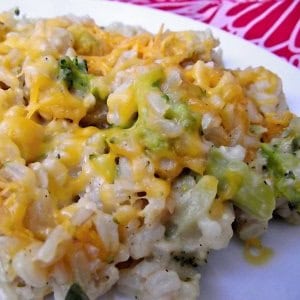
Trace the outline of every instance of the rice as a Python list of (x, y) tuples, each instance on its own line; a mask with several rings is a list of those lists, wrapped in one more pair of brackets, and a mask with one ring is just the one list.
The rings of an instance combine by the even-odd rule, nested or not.
[[(103, 29), (90, 18), (70, 16), (34, 20), (16, 16), (8, 12), (0, 15), (0, 20), (4, 27), (0, 34), (0, 257), (0, 299), (42, 299), (51, 294), (55, 300), (65, 299), (76, 283), (92, 300), (115, 291), (143, 300), (197, 299), (200, 292), (198, 267), (206, 263), (209, 251), (226, 248), (233, 235), (232, 223), (236, 220), (241, 239), (247, 239), (259, 236), (265, 231), (275, 206), (275, 197), (271, 188), (275, 183), (271, 175), (261, 172), (261, 166), (268, 161), (259, 155), (261, 140), (269, 142), (283, 133), (293, 116), (287, 109), (279, 77), (262, 67), (243, 70), (228, 70), (223, 68), (217, 41), (209, 31), (189, 31), (175, 32), (162, 29), (154, 35), (138, 27), (115, 24)], [(298, 211), (288, 211), (289, 199), (278, 200), (277, 214), (294, 222), (299, 218)], [(251, 191), (257, 189), (267, 197), (253, 202)], [(263, 178), (267, 181), (266, 187), (262, 185)], [(213, 164), (219, 159), (217, 167)]]

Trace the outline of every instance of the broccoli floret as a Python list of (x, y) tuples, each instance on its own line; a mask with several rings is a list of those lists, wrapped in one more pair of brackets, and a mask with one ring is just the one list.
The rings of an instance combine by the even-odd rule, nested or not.
[(299, 179), (300, 162), (299, 158), (294, 155), (290, 153), (285, 153), (279, 149), (275, 148), (268, 144), (262, 144), (262, 152), (263, 156), (267, 159), (267, 172), (272, 178), (276, 193), (276, 196), (287, 199), (288, 201), (296, 206), (298, 211), (300, 211), (300, 177)]
[(261, 149), (259, 153), (259, 157), (262, 156), (266, 159), (266, 163), (263, 167), (264, 175), (270, 179), (273, 185), (275, 193), (277, 199), (285, 199), (290, 207), (300, 212), (300, 118), (295, 117), (287, 128), (283, 131), (279, 137), (273, 138), (271, 142), (267, 144), (265, 143), (261, 145)]
[(76, 57), (72, 59), (67, 56), (60, 59), (59, 62), (59, 79), (65, 82), (66, 85), (69, 90), (83, 94), (87, 93), (90, 89), (90, 79), (88, 74), (88, 70), (86, 61)]
[(274, 193), (271, 187), (267, 185), (261, 175), (251, 170), (248, 165), (241, 160), (236, 159), (235, 156), (229, 157), (229, 150), (235, 148), (222, 147), (218, 148), (213, 148), (208, 155), (207, 173), (214, 176), (219, 180), (218, 189), (218, 193), (227, 199), (231, 199), (235, 205), (248, 214), (260, 220), (269, 220), (272, 216), (273, 211), (275, 207), (275, 200)]
[(139, 138), (140, 136), (142, 142), (146, 149), (153, 151), (163, 151), (168, 149), (169, 148), (169, 144), (167, 139), (160, 133), (154, 130), (152, 130), (146, 127), (139, 129)]
[(166, 119), (174, 120), (178, 122), (182, 127), (187, 128), (185, 129), (191, 128), (196, 124), (196, 120), (195, 117), (189, 109), (186, 103), (178, 103), (174, 104), (166, 111), (165, 116)]

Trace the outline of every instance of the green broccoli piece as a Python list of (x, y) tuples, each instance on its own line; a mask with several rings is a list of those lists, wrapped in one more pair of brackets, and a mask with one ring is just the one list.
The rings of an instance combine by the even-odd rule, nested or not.
[(143, 128), (143, 127), (138, 130), (139, 136), (140, 137), (142, 142), (146, 148), (147, 149), (154, 151), (161, 151), (166, 150), (169, 148), (169, 144), (167, 139), (161, 134), (158, 132), (154, 130), (152, 130), (146, 127)]
[(67, 87), (71, 91), (78, 92), (82, 94), (86, 94), (90, 89), (90, 79), (88, 74), (88, 70), (86, 61), (76, 57), (72, 59), (67, 56), (59, 59), (59, 74), (58, 76), (60, 80), (64, 81)]
[(164, 117), (167, 119), (174, 120), (178, 122), (182, 127), (187, 128), (185, 129), (192, 128), (195, 124), (196, 126), (196, 120), (194, 116), (185, 103), (178, 103), (171, 105), (171, 106), (166, 112)]
[(282, 133), (279, 137), (273, 138), (271, 142), (267, 144), (265, 143), (261, 145), (261, 150), (258, 157), (262, 156), (266, 159), (266, 163), (263, 167), (264, 175), (272, 181), (274, 188), (276, 198), (284, 199), (288, 202), (290, 207), (296, 208), (299, 213), (300, 211), (300, 117), (295, 117), (290, 124)]
[(271, 187), (266, 183), (261, 175), (251, 170), (249, 166), (242, 161), (232, 158), (226, 157), (220, 149), (214, 148), (209, 154), (206, 173), (214, 176), (219, 180), (218, 191), (219, 195), (227, 195), (228, 198), (232, 200), (234, 204), (242, 210), (254, 217), (260, 220), (269, 220), (272, 216), (273, 211), (275, 208), (275, 200), (274, 193)]
[(296, 206), (299, 211), (300, 207), (300, 178), (299, 174), (300, 166), (300, 159), (294, 155), (290, 153), (286, 153), (275, 147), (268, 144), (262, 144), (261, 148), (262, 150), (262, 154), (267, 160), (267, 166), (266, 170), (271, 177), (275, 188), (276, 196), (286, 198), (288, 201)]

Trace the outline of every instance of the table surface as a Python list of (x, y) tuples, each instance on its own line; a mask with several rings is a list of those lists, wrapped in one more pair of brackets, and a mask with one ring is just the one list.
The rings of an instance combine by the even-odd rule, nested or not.
[(189, 17), (210, 24), (246, 39), (286, 60), (291, 64), (300, 69), (300, 0), (195, 0), (122, 0), (112, 0), (116, 1), (142, 5), (171, 12)]

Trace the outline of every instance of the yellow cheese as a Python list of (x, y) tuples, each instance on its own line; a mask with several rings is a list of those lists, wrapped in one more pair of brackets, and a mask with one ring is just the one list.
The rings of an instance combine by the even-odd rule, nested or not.
[(44, 131), (42, 126), (27, 118), (19, 116), (11, 116), (4, 119), (0, 125), (0, 132), (7, 135), (19, 148), (22, 156), (27, 162), (31, 162), (38, 158), (41, 154)]
[(95, 171), (97, 175), (104, 179), (107, 183), (113, 183), (114, 180), (116, 175), (116, 167), (115, 160), (116, 156), (114, 154), (110, 153), (109, 154), (105, 154), (91, 158), (90, 159), (90, 163), (92, 167)]
[(129, 205), (123, 205), (113, 214), (115, 222), (118, 224), (122, 225), (126, 225), (133, 219), (138, 217), (138, 210), (135, 208)]
[(87, 109), (84, 104), (81, 100), (71, 95), (68, 91), (64, 90), (57, 90), (48, 95), (42, 100), (39, 103), (38, 110), (42, 116), (48, 119), (68, 119), (78, 123), (83, 116), (85, 116)]

